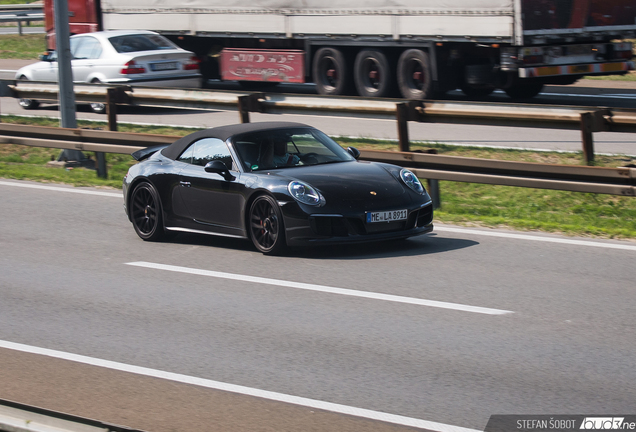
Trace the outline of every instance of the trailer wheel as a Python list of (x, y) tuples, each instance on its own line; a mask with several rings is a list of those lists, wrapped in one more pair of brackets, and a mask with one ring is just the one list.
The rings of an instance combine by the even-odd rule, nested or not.
[(313, 68), (313, 77), (318, 93), (325, 95), (340, 95), (349, 92), (350, 80), (350, 69), (343, 53), (339, 49), (328, 47), (318, 49), (314, 57)]
[(504, 89), (506, 93), (510, 98), (515, 99), (530, 99), (538, 95), (544, 87), (544, 83), (533, 82), (529, 82), (525, 83), (521, 82), (517, 82), (512, 86), (508, 88)]
[(393, 87), (392, 84), (393, 77), (391, 71), (391, 66), (384, 53), (376, 50), (362, 50), (357, 54), (354, 66), (354, 73), (355, 85), (360, 96), (369, 97), (382, 97), (389, 96)]
[(403, 52), (399, 58), (397, 69), (397, 79), (400, 92), (404, 98), (419, 100), (432, 97), (432, 89), (431, 66), (428, 54), (421, 50), (417, 49), (410, 49)]

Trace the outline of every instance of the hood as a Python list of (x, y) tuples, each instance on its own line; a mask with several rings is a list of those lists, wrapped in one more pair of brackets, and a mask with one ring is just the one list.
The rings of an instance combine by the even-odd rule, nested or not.
[(302, 181), (319, 190), (329, 204), (335, 199), (353, 202), (375, 200), (389, 202), (397, 198), (403, 200), (406, 193), (406, 187), (380, 164), (354, 161), (293, 168), (273, 171), (272, 173), (289, 179)]

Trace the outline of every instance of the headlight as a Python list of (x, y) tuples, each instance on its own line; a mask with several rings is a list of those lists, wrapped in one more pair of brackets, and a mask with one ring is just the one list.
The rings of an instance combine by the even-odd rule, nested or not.
[(288, 186), (288, 190), (292, 197), (298, 201), (304, 204), (316, 206), (324, 204), (324, 199), (319, 192), (309, 185), (305, 183), (297, 181), (291, 181)]
[(419, 194), (424, 194), (424, 188), (417, 177), (414, 173), (407, 169), (402, 169), (400, 172), (400, 176), (402, 180), (408, 187), (414, 191)]

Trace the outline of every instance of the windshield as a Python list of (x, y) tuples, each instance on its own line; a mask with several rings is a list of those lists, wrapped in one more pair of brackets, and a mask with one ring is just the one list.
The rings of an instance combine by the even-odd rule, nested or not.
[(348, 152), (325, 134), (315, 129), (303, 128), (296, 129), (286, 129), (255, 132), (237, 136), (233, 140), (233, 144), (236, 149), (245, 170), (249, 172), (279, 168), (297, 167), (349, 161), (355, 160)]
[(135, 34), (131, 35), (114, 36), (108, 39), (118, 53), (136, 52), (143, 51), (153, 51), (158, 50), (175, 49), (177, 48), (172, 42), (160, 35), (156, 34)]

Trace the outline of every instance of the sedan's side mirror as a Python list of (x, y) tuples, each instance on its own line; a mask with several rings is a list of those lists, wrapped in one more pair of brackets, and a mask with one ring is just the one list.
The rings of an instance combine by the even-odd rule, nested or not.
[(360, 155), (360, 152), (357, 148), (353, 147), (348, 147), (347, 150), (356, 160), (359, 159)]
[(56, 58), (55, 53), (56, 52), (47, 52), (47, 53), (39, 55), (39, 60), (42, 61), (46, 61), (48, 62), (55, 61)]
[(230, 181), (235, 180), (235, 178), (230, 172), (227, 168), (225, 164), (219, 160), (216, 160), (209, 162), (205, 165), (204, 170), (210, 173), (216, 173), (222, 176), (225, 180)]

